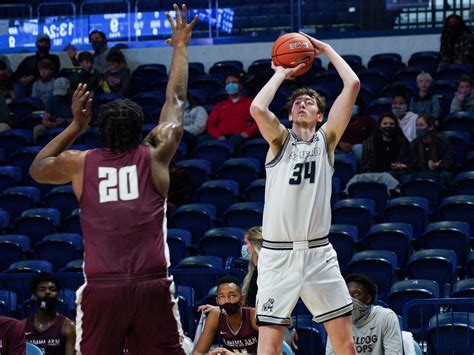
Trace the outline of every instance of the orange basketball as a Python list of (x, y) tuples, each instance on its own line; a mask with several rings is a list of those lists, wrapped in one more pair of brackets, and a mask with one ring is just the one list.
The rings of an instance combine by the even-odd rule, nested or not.
[(272, 47), (272, 60), (275, 65), (287, 68), (295, 67), (301, 63), (305, 63), (306, 65), (295, 73), (292, 76), (298, 76), (307, 72), (313, 64), (315, 55), (315, 50), (310, 40), (306, 37), (298, 33), (289, 33), (281, 36), (275, 41)]

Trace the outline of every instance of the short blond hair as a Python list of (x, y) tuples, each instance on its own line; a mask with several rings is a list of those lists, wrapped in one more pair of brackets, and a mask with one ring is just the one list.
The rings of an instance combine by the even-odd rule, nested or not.
[(418, 74), (416, 80), (418, 81), (420, 79), (424, 78), (429, 79), (432, 83), (433, 79), (431, 75), (429, 74), (431, 73), (424, 72), (420, 72), (422, 73)]

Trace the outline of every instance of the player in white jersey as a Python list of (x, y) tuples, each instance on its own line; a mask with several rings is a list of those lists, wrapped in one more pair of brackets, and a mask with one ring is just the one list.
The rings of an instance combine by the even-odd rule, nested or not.
[(313, 90), (305, 88), (296, 89), (289, 101), (289, 116), (293, 127), (288, 131), (268, 108), (276, 92), (285, 79), (289, 79), (303, 64), (295, 68), (273, 67), (275, 74), (254, 99), (250, 110), (263, 136), (270, 145), (266, 160), (267, 175), (263, 227), (263, 244), (258, 263), (258, 290), (256, 306), (259, 337), (258, 355), (275, 354), (280, 352), (285, 326), (289, 326), (291, 313), (300, 296), (317, 321), (324, 324), (336, 354), (355, 354), (351, 325), (352, 301), (340, 272), (336, 254), (328, 240), (331, 217), (330, 203), (334, 150), (349, 122), (352, 109), (360, 87), (359, 79), (346, 62), (327, 44), (308, 36), (313, 44), (317, 55), (324, 54), (334, 66), (343, 82), (343, 89), (333, 104), (326, 123), (317, 131), (317, 124), (323, 121), (324, 99)]

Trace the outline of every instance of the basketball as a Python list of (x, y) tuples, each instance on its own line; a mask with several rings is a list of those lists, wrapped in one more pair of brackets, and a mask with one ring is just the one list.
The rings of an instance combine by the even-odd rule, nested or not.
[(305, 63), (305, 66), (293, 74), (293, 76), (298, 76), (307, 72), (313, 64), (315, 55), (315, 50), (310, 40), (306, 37), (298, 33), (289, 33), (281, 36), (275, 41), (272, 47), (272, 60), (275, 65), (287, 68), (295, 67), (301, 63)]

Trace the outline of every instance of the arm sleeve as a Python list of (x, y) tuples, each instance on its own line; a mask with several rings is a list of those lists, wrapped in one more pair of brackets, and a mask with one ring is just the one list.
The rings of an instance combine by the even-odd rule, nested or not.
[(434, 119), (439, 120), (440, 118), (441, 113), (441, 109), (439, 101), (437, 97), (435, 96), (433, 96), (431, 100), (431, 107), (432, 115)]
[(383, 347), (385, 355), (398, 355), (403, 354), (403, 347), (402, 342), (400, 325), (397, 316), (392, 310), (385, 318), (383, 332)]
[(34, 82), (32, 88), (32, 92), (31, 96), (34, 97), (39, 97), (38, 88), (38, 82)]
[(360, 164), (360, 172), (363, 173), (370, 172), (374, 169), (372, 169), (374, 162), (371, 161), (373, 157), (371, 157), (371, 155), (369, 151), (370, 149), (370, 139), (366, 140), (362, 143), (362, 154)]
[(455, 94), (452, 100), (450, 107), (450, 113), (457, 112), (457, 111), (461, 111), (461, 106), (458, 101)]
[(200, 134), (205, 130), (207, 121), (208, 119), (208, 115), (205, 109), (201, 106), (197, 106), (193, 109), (195, 116), (194, 121), (191, 125), (185, 126), (185, 129), (191, 133), (191, 134), (196, 135), (196, 136)]
[(25, 355), (26, 351), (26, 343), (25, 336), (24, 327), (22, 323), (18, 321), (15, 325), (11, 327), (9, 334), (9, 349), (8, 354), (13, 355)]
[(206, 125), (208, 134), (209, 134), (215, 138), (218, 138), (223, 135), (222, 133), (217, 127), (219, 120), (219, 118), (220, 104), (217, 104), (211, 112), (208, 118), (207, 123)]

